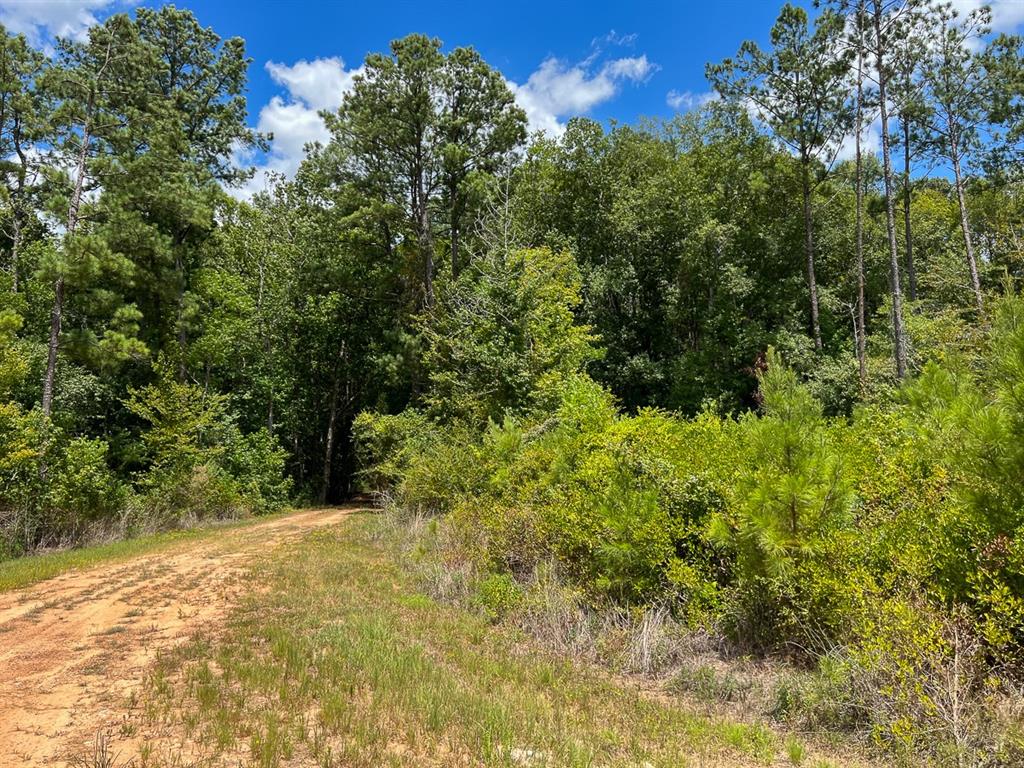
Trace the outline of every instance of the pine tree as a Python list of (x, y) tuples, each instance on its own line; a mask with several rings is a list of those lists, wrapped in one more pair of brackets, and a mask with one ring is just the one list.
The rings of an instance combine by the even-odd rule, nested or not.
[(741, 481), (734, 515), (717, 520), (715, 536), (738, 551), (740, 572), (745, 577), (787, 578), (798, 562), (815, 557), (828, 531), (842, 522), (848, 509), (849, 491), (839, 456), (828, 440), (828, 432), (821, 405), (773, 350), (769, 348), (765, 367), (759, 375), (762, 416), (746, 423), (752, 463)]
[(745, 42), (735, 60), (728, 59), (720, 64), (707, 66), (707, 77), (725, 98), (751, 102), (777, 138), (795, 151), (799, 158), (806, 259), (812, 333), (816, 349), (822, 349), (818, 287), (816, 274), (813, 202), (815, 164), (822, 161), (829, 167), (850, 124), (850, 117), (842, 84), (848, 73), (850, 54), (841, 42), (845, 20), (828, 9), (819, 15), (811, 31), (806, 10), (787, 4), (782, 10), (771, 32), (772, 51), (764, 52), (752, 41)]
[(59, 162), (72, 168), (67, 196), (63, 238), (58, 259), (45, 267), (54, 289), (41, 404), (43, 413), (50, 416), (54, 397), (58, 352), (60, 347), (69, 279), (72, 287), (82, 287), (102, 270), (128, 270), (128, 264), (91, 234), (90, 196), (123, 169), (123, 164), (143, 142), (152, 121), (147, 120), (146, 107), (149, 100), (147, 73), (153, 65), (152, 51), (140, 41), (137, 29), (127, 16), (117, 15), (90, 30), (87, 42), (59, 41), (59, 63), (47, 73), (47, 85), (60, 97), (60, 104), (54, 115), (55, 139), (53, 149)]
[(10, 211), (10, 224), (7, 232), (10, 242), (9, 265), (14, 293), (19, 291), (22, 268), (20, 258), (30, 217), (37, 202), (43, 155), (40, 147), (51, 142), (49, 118), (54, 106), (51, 92), (41, 83), (47, 64), (46, 56), (31, 47), (23, 36), (9, 34), (0, 25), (0, 159), (0, 175), (5, 202)]
[(932, 115), (927, 125), (933, 138), (934, 152), (949, 161), (954, 175), (954, 186), (969, 278), (976, 310), (983, 313), (984, 301), (965, 191), (964, 166), (971, 154), (979, 148), (979, 130), (986, 117), (986, 105), (989, 100), (988, 81), (983, 59), (974, 53), (971, 46), (989, 32), (990, 10), (986, 7), (973, 11), (961, 19), (955, 10), (947, 6), (940, 6), (933, 11), (930, 39), (932, 43), (924, 75)]
[[(392, 205), (405, 212), (405, 226), (419, 253), (424, 307), (433, 306), (436, 252), (435, 235), (440, 221), (446, 221), (454, 274), (461, 265), (460, 247), (473, 176), (495, 172), (525, 139), (525, 116), (502, 77), (484, 63), (473, 49), (461, 48), (444, 55), (440, 41), (417, 34), (392, 42), (391, 55), (371, 54), (336, 115), (325, 115), (335, 143), (342, 147), (351, 172), (373, 204)], [(448, 211), (439, 217), (437, 209), (443, 204)]]

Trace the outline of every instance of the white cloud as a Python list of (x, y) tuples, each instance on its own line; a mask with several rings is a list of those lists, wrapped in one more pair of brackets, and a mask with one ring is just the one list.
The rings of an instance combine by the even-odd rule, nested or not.
[(962, 17), (973, 11), (986, 5), (990, 7), (991, 13), (991, 25), (993, 32), (999, 33), (1004, 32), (1015, 32), (1024, 22), (1024, 0), (970, 0), (952, 0), (952, 4)]
[(678, 111), (688, 111), (706, 104), (713, 101), (717, 101), (721, 97), (715, 92), (701, 92), (697, 93), (689, 91), (678, 91), (673, 89), (669, 91), (666, 97), (666, 103), (672, 108)]
[[(345, 93), (352, 88), (353, 79), (361, 70), (347, 70), (341, 57), (330, 57), (309, 61), (301, 60), (290, 66), (270, 61), (265, 66), (272, 79), (287, 90), (287, 96), (275, 95), (259, 112), (257, 130), (273, 136), (268, 154), (256, 167), (256, 174), (246, 185), (233, 191), (238, 196), (246, 199), (265, 187), (268, 172), (292, 177), (304, 158), (306, 145), (316, 142), (326, 143), (330, 136), (318, 111), (337, 109), (341, 104)], [(252, 155), (238, 154), (235, 161), (240, 165), (253, 165)]]
[(126, 4), (121, 0), (0, 0), (0, 21), (10, 31), (23, 34), (36, 46), (55, 36), (83, 40), (88, 29), (99, 21), (96, 14), (116, 4)]
[(623, 47), (632, 47), (635, 43), (638, 37), (637, 33), (619, 34), (613, 29), (603, 37), (594, 39), (591, 45), (596, 49), (605, 44)]
[(584, 113), (616, 96), (624, 82), (640, 83), (647, 79), (657, 68), (645, 55), (608, 60), (597, 71), (593, 71), (594, 56), (580, 63), (572, 65), (555, 57), (545, 59), (524, 84), (508, 83), (518, 103), (526, 112), (531, 130), (543, 131), (554, 136), (560, 135), (565, 129), (562, 119)]
[[(861, 136), (861, 150), (863, 155), (875, 155), (881, 152), (881, 121), (879, 117), (875, 117), (863, 130)], [(837, 163), (855, 159), (856, 143), (855, 133), (852, 132), (843, 138), (836, 149), (834, 160)]]
[(266, 69), (274, 81), (288, 89), (289, 94), (315, 109), (337, 109), (342, 101), (343, 94), (351, 88), (353, 77), (359, 70), (346, 70), (342, 59), (335, 57), (315, 59), (311, 61), (301, 60), (290, 66), (270, 61), (266, 65)]

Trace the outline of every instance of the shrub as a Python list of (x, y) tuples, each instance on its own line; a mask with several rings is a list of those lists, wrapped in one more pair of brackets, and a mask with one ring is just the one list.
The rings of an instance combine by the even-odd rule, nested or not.
[(57, 537), (77, 541), (89, 526), (114, 520), (124, 506), (129, 490), (116, 478), (107, 465), (107, 445), (104, 441), (84, 438), (73, 438), (60, 446), (47, 470), (48, 481), (45, 500), (46, 516), (45, 527)]
[(163, 361), (157, 365), (158, 381), (143, 388), (130, 390), (126, 407), (150, 424), (142, 435), (149, 465), (138, 481), (145, 498), (144, 507), (150, 511), (156, 524), (164, 527), (207, 518), (219, 519), (249, 513), (261, 513), (280, 508), (286, 501), (291, 486), (284, 476), (285, 453), (266, 429), (244, 436), (227, 412), (227, 397), (176, 379), (169, 363)]
[(225, 459), (226, 470), (234, 479), (241, 497), (249, 508), (258, 515), (279, 510), (287, 503), (291, 488), (291, 480), (285, 474), (285, 464), (287, 453), (265, 428), (247, 435), (236, 433), (233, 440), (229, 443)]
[(492, 573), (484, 577), (477, 586), (475, 602), (490, 622), (498, 621), (521, 604), (523, 597), (522, 591), (517, 581), (510, 574), (496, 574)]

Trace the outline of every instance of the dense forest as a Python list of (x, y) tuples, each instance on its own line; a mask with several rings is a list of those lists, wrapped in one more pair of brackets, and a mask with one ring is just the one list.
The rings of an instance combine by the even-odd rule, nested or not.
[(532, 133), (505, 79), (474, 50), (413, 34), (368, 57), (338, 111), (322, 113), (331, 140), (310, 146), (294, 179), (275, 178), (248, 202), (231, 193), (253, 174), (235, 160), (269, 141), (246, 125), (246, 49), (172, 6), (116, 15), (46, 52), (4, 32), (0, 61), (0, 558), (115, 536), (374, 492), (397, 516), (432, 518), (416, 555), (441, 565), (498, 618), (552, 574), (585, 609), (659, 607), (690, 632), (716, 637), (737, 652), (780, 656), (818, 672), (819, 693), (792, 694), (813, 726), (862, 731), (887, 753), (943, 765), (1019, 765), (1024, 753), (1024, 397), (1024, 178), (1024, 39), (990, 33), (987, 8), (967, 14), (925, 0), (835, 0), (781, 10), (766, 47), (745, 41), (734, 57), (706, 67), (716, 98), (669, 121), (609, 126), (575, 117), (561, 135)]

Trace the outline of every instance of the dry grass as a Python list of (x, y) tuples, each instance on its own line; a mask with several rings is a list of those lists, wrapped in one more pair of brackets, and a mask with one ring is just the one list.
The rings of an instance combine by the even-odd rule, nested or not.
[[(783, 738), (762, 723), (706, 715), (582, 662), (548, 651), (513, 627), (490, 624), (484, 617), (423, 595), (406, 569), (371, 537), (372, 519), (352, 518), (336, 531), (322, 531), (278, 549), (252, 576), (254, 583), (267, 587), (247, 601), (220, 636), (205, 636), (161, 660), (137, 703), (131, 731), (141, 745), (136, 766), (367, 766), (747, 766), (781, 764), (831, 765), (800, 740)], [(542, 614), (553, 618), (546, 629), (568, 649), (593, 647), (594, 616), (582, 616), (553, 586), (550, 595), (536, 589), (534, 600), (550, 600)], [(640, 670), (655, 663), (667, 622), (656, 616), (636, 626), (632, 663)], [(521, 609), (541, 616), (541, 605)]]

